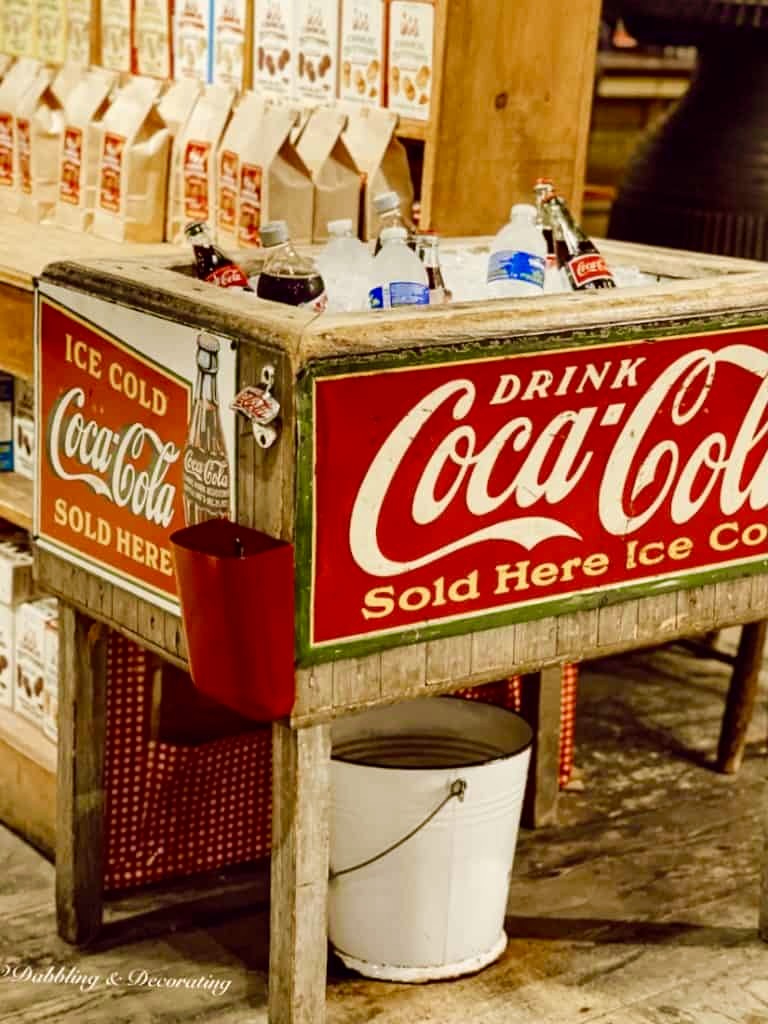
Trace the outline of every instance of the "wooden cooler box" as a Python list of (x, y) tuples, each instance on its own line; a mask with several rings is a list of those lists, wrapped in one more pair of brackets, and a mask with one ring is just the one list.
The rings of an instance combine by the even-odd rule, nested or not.
[[(73, 758), (81, 745), (103, 743), (104, 650), (96, 624), (105, 623), (174, 666), (185, 668), (190, 647), (182, 627), (171, 537), (186, 526), (184, 488), (227, 482), (230, 513), (248, 546), (252, 530), (265, 550), (280, 545), (285, 555), (257, 573), (259, 597), (248, 620), (250, 651), (235, 686), (291, 686), (292, 711), (273, 727), (273, 921), (282, 922), (272, 952), (271, 986), (297, 985), (273, 994), (274, 1020), (322, 1020), (319, 1002), (324, 976), (329, 720), (356, 709), (539, 673), (529, 709), (533, 723), (559, 718), (562, 665), (765, 616), (768, 612), (768, 416), (768, 274), (762, 264), (604, 242), (608, 263), (638, 268), (647, 283), (615, 290), (340, 316), (275, 305), (206, 285), (170, 262), (92, 261), (50, 265), (39, 280), (37, 300), (38, 486), (35, 515), (39, 583), (62, 597), (62, 742)], [(60, 783), (60, 825), (74, 868), (59, 884), (59, 927), (69, 939), (92, 933), (100, 918), (100, 880), (78, 868), (78, 852), (104, 844), (99, 792), (103, 766), (97, 756)], [(188, 443), (201, 333), (216, 340), (217, 469), (205, 468)], [(246, 387), (277, 414), (265, 424), (231, 408)], [(557, 730), (539, 735), (540, 755), (557, 759)], [(297, 966), (296, 950), (306, 942), (318, 947), (312, 965)], [(277, 667), (265, 670), (264, 650), (276, 647)], [(213, 646), (239, 643), (236, 638), (210, 635)], [(290, 1016), (299, 1002), (318, 1016)], [(466, 251), (488, 242), (454, 243)]]

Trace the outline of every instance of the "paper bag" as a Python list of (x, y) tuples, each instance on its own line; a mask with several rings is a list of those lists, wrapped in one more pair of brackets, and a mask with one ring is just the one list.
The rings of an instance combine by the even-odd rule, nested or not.
[[(163, 94), (158, 106), (159, 112), (171, 135), (171, 152), (169, 174), (169, 186), (179, 172), (180, 162), (180, 137), (204, 88), (202, 83), (193, 78), (185, 78), (171, 83)], [(171, 202), (167, 205), (165, 238), (170, 241), (173, 235)]]
[(373, 197), (383, 192), (394, 191), (401, 197), (401, 209), (407, 212), (411, 209), (414, 192), (406, 150), (394, 134), (397, 117), (389, 111), (375, 108), (343, 108), (348, 115), (347, 123), (342, 136), (353, 159), (362, 176), (363, 181), (359, 237), (366, 241), (377, 236), (379, 228), (378, 217), (373, 207)]
[(361, 182), (359, 171), (342, 137), (346, 119), (340, 111), (330, 108), (318, 108), (311, 116), (297, 143), (298, 154), (309, 169), (315, 187), (312, 238), (315, 242), (328, 239), (327, 226), (329, 221), (343, 218), (352, 220), (354, 235), (358, 230)]
[(55, 209), (58, 180), (58, 159), (65, 119), (64, 106), (81, 74), (80, 69), (69, 65), (61, 69), (52, 81), (53, 72), (47, 71), (39, 77), (37, 85), (26, 92), (19, 105), (16, 122), (19, 159), (20, 215), (36, 224), (47, 218)]
[(34, 88), (39, 76), (46, 73), (38, 62), (28, 58), (22, 58), (13, 65), (0, 84), (0, 207), (13, 212), (17, 211), (20, 197), (18, 162), (18, 145), (16, 123), (16, 117), (19, 105), (26, 91), (30, 88)]
[(84, 74), (69, 95), (65, 103), (65, 123), (59, 153), (58, 191), (54, 219), (59, 226), (85, 232), (90, 228), (95, 207), (102, 136), (102, 122), (108, 108), (117, 77), (116, 73), (98, 67)]
[(262, 124), (266, 103), (261, 95), (248, 91), (239, 103), (227, 128), (217, 157), (217, 238), (225, 249), (260, 245), (259, 230), (261, 222), (261, 201), (263, 169), (260, 162), (262, 157)]
[(215, 219), (216, 155), (232, 111), (235, 93), (231, 87), (211, 85), (206, 87), (198, 100), (186, 125), (179, 136), (179, 164), (175, 169), (170, 189), (170, 240), (176, 243), (183, 242), (185, 225), (192, 221), (206, 221), (213, 227)]
[(137, 77), (130, 80), (119, 92), (104, 116), (98, 174), (96, 205), (92, 228), (94, 234), (117, 241), (158, 242), (163, 240), (170, 143), (170, 134), (157, 110), (157, 99), (162, 85), (158, 80)]

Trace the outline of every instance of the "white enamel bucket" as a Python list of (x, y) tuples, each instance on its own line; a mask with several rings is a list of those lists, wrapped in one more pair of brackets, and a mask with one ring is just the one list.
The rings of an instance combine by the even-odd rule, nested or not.
[(422, 982), (474, 972), (500, 957), (506, 946), (504, 919), (532, 741), (531, 727), (516, 713), (479, 702), (449, 698), (424, 698), (339, 719), (333, 724), (331, 844), (330, 848), (329, 939), (345, 965), (371, 978), (404, 982)]

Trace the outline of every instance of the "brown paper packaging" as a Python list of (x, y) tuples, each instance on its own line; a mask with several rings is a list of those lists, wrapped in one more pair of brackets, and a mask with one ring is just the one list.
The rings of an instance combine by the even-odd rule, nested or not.
[(348, 114), (347, 126), (341, 135), (364, 181), (362, 193), (359, 237), (365, 241), (377, 236), (379, 228), (379, 219), (373, 207), (373, 198), (382, 192), (393, 191), (400, 195), (402, 209), (407, 213), (411, 210), (414, 195), (412, 180), (405, 147), (394, 135), (397, 116), (385, 109), (352, 107), (348, 109), (342, 107)]
[(120, 89), (104, 117), (99, 164), (96, 203), (92, 227), (93, 234), (116, 241), (159, 242), (163, 240), (165, 204), (170, 147), (170, 134), (157, 110), (157, 101), (161, 86), (160, 81), (144, 78), (134, 78)]
[(0, 208), (14, 212), (18, 210), (20, 192), (19, 188), (18, 155), (16, 124), (16, 116), (18, 107), (26, 90), (31, 87), (43, 69), (38, 62), (29, 58), (21, 58), (14, 63), (0, 84)]
[(359, 171), (341, 134), (347, 119), (339, 110), (330, 108), (318, 108), (312, 114), (297, 143), (297, 152), (310, 171), (315, 188), (312, 236), (314, 243), (328, 239), (327, 225), (329, 221), (343, 218), (352, 220), (354, 234), (358, 233), (361, 182)]
[(311, 242), (314, 204), (314, 186), (310, 172), (289, 137), (296, 118), (296, 111), (281, 104), (273, 104), (265, 109), (261, 123), (260, 149), (254, 160), (254, 169), (261, 168), (261, 180), (248, 181), (241, 168), (240, 232), (239, 237), (241, 246), (249, 232), (253, 233), (252, 215), (260, 204), (260, 223), (276, 220), (286, 220), (291, 238), (302, 243)]
[(65, 102), (65, 124), (60, 143), (58, 165), (58, 184), (54, 220), (57, 225), (79, 231), (90, 229), (95, 206), (102, 137), (102, 122), (108, 108), (117, 77), (116, 73), (99, 68), (94, 68), (82, 76)]
[[(169, 174), (169, 191), (179, 170), (181, 158), (180, 153), (180, 137), (204, 88), (203, 84), (196, 79), (186, 78), (171, 83), (163, 94), (158, 106), (159, 112), (169, 130), (171, 137), (171, 152)], [(170, 241), (173, 237), (172, 212), (172, 204), (167, 202), (165, 238)]]
[(17, 122), (17, 134), (19, 157), (20, 214), (27, 220), (38, 223), (49, 218), (55, 208), (58, 182), (58, 159), (65, 119), (65, 104), (81, 74), (80, 68), (66, 64), (51, 81), (52, 71), (46, 74), (48, 80), (38, 94), (36, 87), (27, 91), (18, 107)]
[(260, 245), (261, 205), (263, 171), (262, 164), (262, 124), (266, 103), (262, 95), (247, 91), (237, 105), (225, 133), (217, 155), (216, 172), (216, 204), (217, 212), (216, 231), (218, 240), (225, 249)]
[(206, 221), (213, 229), (215, 221), (216, 155), (230, 117), (235, 97), (234, 89), (228, 86), (208, 85), (199, 98), (186, 125), (179, 135), (179, 156), (170, 185), (170, 210), (169, 239), (177, 244), (184, 241), (184, 226), (191, 221)]

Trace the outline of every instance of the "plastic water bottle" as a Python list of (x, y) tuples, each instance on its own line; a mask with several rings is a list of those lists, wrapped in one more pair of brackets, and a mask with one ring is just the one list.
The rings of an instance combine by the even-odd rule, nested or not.
[(517, 297), (543, 295), (547, 249), (546, 241), (540, 228), (536, 224), (536, 208), (529, 204), (518, 204), (512, 207), (509, 221), (498, 233), (492, 244), (488, 265), (487, 281), (489, 294), (493, 297)]
[(411, 305), (429, 305), (429, 286), (427, 272), (420, 259), (407, 245), (408, 233), (404, 227), (394, 226), (383, 230), (381, 234), (382, 248), (373, 261), (369, 294), (369, 307), (375, 310)]
[(396, 192), (391, 191), (378, 194), (373, 198), (373, 206), (379, 218), (380, 226), (374, 248), (374, 256), (378, 255), (382, 247), (383, 241), (383, 231), (394, 226), (405, 228), (407, 235), (407, 243), (415, 252), (415, 241), (412, 237), (410, 225), (406, 221), (402, 213), (400, 197)]
[(329, 240), (316, 259), (316, 264), (325, 284), (328, 300), (327, 310), (337, 312), (360, 311), (368, 307), (367, 299), (372, 259), (367, 247), (352, 234), (352, 219), (328, 221)]

